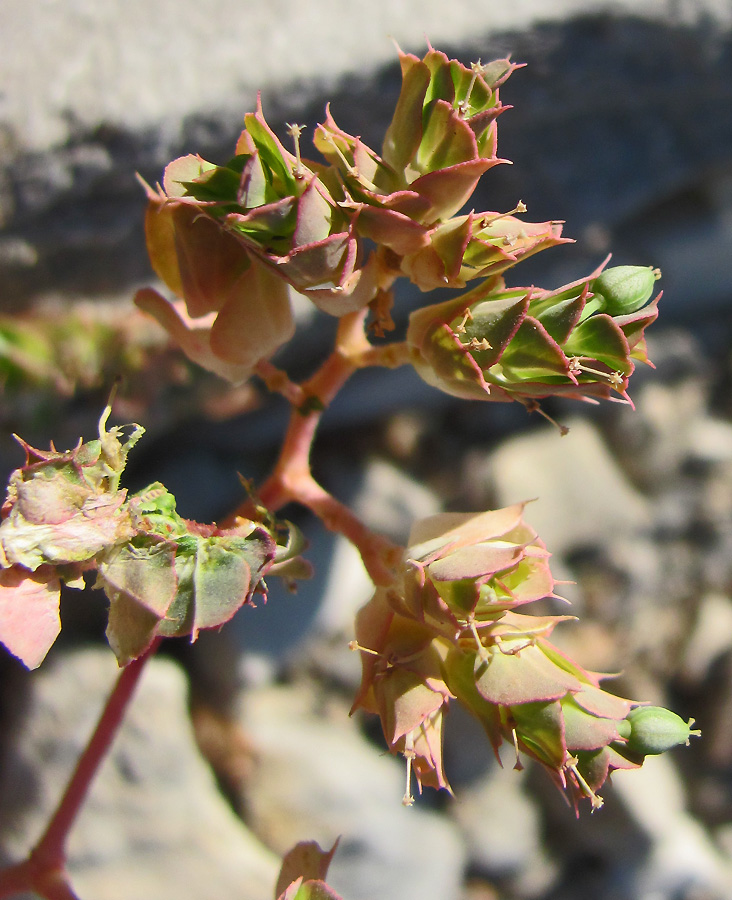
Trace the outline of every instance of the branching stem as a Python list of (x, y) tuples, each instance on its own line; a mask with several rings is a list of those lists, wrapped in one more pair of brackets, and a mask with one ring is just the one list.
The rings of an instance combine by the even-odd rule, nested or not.
[[(324, 412), (351, 375), (361, 367), (375, 364), (376, 357), (383, 359), (382, 365), (396, 366), (405, 360), (403, 350), (391, 351), (392, 344), (382, 348), (374, 348), (367, 339), (364, 327), (368, 309), (344, 315), (340, 320), (334, 350), (315, 374), (300, 386), (287, 387), (293, 406), (288, 427), (278, 461), (272, 473), (259, 490), (257, 499), (273, 513), (289, 502), (297, 502), (313, 511), (328, 529), (343, 534), (358, 548), (369, 575), (376, 585), (387, 585), (393, 581), (393, 569), (401, 554), (401, 549), (386, 538), (374, 533), (348, 508), (322, 487), (311, 474), (310, 455), (317, 428)], [(246, 515), (248, 507), (242, 506), (236, 513)], [(257, 372), (271, 378), (272, 372)]]

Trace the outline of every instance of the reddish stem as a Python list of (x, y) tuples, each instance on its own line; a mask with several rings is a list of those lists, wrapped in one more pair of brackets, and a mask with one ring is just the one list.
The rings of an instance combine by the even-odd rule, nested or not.
[(25, 890), (33, 890), (49, 900), (78, 900), (69, 884), (65, 869), (65, 847), (67, 839), (95, 776), (115, 737), (146, 662), (154, 653), (159, 643), (159, 637), (144, 655), (128, 664), (121, 672), (110, 694), (92, 735), (69, 781), (58, 806), (39, 842), (26, 860), (0, 872), (0, 899)]
[[(258, 499), (270, 512), (275, 512), (287, 503), (293, 501), (308, 507), (321, 519), (326, 527), (347, 537), (358, 549), (371, 579), (379, 586), (393, 582), (394, 570), (402, 549), (367, 528), (351, 510), (328, 493), (311, 475), (310, 455), (316, 432), (324, 411), (352, 374), (361, 367), (380, 364), (394, 367), (406, 362), (406, 347), (402, 343), (374, 349), (365, 336), (364, 323), (369, 310), (365, 309), (343, 316), (340, 321), (334, 350), (318, 371), (296, 391), (295, 385), (290, 385), (286, 390), (300, 402), (293, 406), (288, 427), (275, 469), (259, 490)], [(246, 516), (251, 510), (247, 501), (224, 524), (232, 524), (236, 515)], [(274, 372), (263, 370), (258, 373), (273, 380)], [(313, 408), (307, 409), (309, 399)]]

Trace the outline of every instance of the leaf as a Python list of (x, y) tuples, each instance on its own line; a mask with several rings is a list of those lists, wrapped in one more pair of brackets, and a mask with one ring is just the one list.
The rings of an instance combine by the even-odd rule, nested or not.
[(402, 86), (392, 119), (384, 138), (382, 155), (385, 162), (396, 170), (403, 170), (410, 163), (418, 149), (422, 138), (422, 124), (423, 104), (430, 81), (430, 72), (423, 62), (413, 55), (399, 52), (402, 75)]
[(239, 366), (254, 367), (259, 360), (266, 359), (293, 336), (295, 328), (287, 284), (264, 265), (252, 259), (251, 265), (231, 287), (210, 332), (210, 346), (213, 353), (221, 359)]
[(507, 651), (493, 647), (486, 661), (479, 661), (476, 671), (476, 688), (486, 700), (499, 705), (508, 706), (538, 701), (558, 700), (568, 692), (579, 690), (582, 682), (557, 666), (535, 644), (529, 644), (509, 652), (511, 641), (506, 641)]
[(432, 690), (419, 675), (399, 666), (394, 666), (375, 682), (374, 690), (379, 706), (385, 738), (391, 746), (400, 738), (422, 725), (432, 713), (436, 712), (445, 702), (444, 694)]
[(283, 859), (275, 890), (275, 897), (279, 897), (289, 885), (300, 877), (305, 881), (310, 880), (322, 880), (326, 878), (328, 869), (339, 843), (339, 838), (330, 850), (324, 852), (315, 841), (302, 841), (286, 853)]
[(159, 619), (165, 616), (176, 594), (177, 580), (175, 569), (175, 544), (168, 542), (143, 539), (127, 543), (114, 549), (101, 560), (98, 569), (100, 585), (111, 594), (117, 592), (135, 601)]
[(630, 349), (626, 337), (618, 324), (608, 315), (601, 313), (592, 316), (576, 327), (562, 348), (567, 355), (595, 359), (624, 374), (629, 374), (633, 369), (633, 365), (629, 358)]
[(511, 713), (520, 740), (540, 761), (553, 768), (558, 768), (565, 762), (567, 747), (564, 740), (562, 714), (563, 707), (557, 700), (548, 702), (531, 702), (511, 707)]
[(108, 592), (110, 599), (109, 617), (106, 632), (107, 639), (121, 667), (138, 658), (150, 647), (156, 635), (160, 618), (144, 606), (123, 593)]
[(58, 577), (51, 567), (42, 567), (31, 573), (17, 566), (0, 570), (0, 640), (12, 654), (18, 658), (30, 669), (35, 669), (40, 665), (61, 630), (59, 612), (60, 585)]

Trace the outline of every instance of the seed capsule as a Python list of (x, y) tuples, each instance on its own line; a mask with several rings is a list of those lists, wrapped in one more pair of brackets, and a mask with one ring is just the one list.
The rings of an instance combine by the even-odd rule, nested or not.
[(602, 311), (612, 316), (626, 315), (635, 312), (646, 304), (650, 298), (656, 281), (660, 276), (659, 270), (640, 266), (618, 266), (603, 271), (589, 286), (594, 295), (604, 301), (604, 307)]
[(691, 730), (695, 719), (690, 719), (687, 723), (676, 714), (662, 707), (636, 707), (625, 717), (630, 726), (630, 732), (626, 746), (631, 752), (643, 755), (658, 755), (678, 745), (687, 744), (691, 735), (699, 736), (701, 732), (697, 729)]

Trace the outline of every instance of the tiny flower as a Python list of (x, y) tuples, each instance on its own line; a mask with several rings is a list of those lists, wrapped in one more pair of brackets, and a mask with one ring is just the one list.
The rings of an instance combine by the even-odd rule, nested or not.
[[(459, 702), (480, 721), (497, 757), (504, 740), (514, 748), (517, 768), (523, 768), (522, 755), (541, 763), (559, 787), (568, 792), (575, 806), (585, 797), (595, 809), (603, 804), (598, 791), (613, 770), (638, 768), (647, 754), (665, 751), (696, 733), (673, 713), (653, 707), (644, 707), (603, 690), (601, 676), (583, 669), (548, 640), (556, 626), (570, 617), (526, 614), (522, 608), (537, 599), (554, 596), (547, 550), (523, 519), (523, 503), (478, 515), (448, 513), (432, 517), (415, 524), (397, 581), (390, 587), (381, 587), (357, 616), (355, 648), (362, 652), (363, 680), (353, 706), (379, 715), (389, 749), (406, 757), (408, 776), (415, 775), (418, 785), (450, 789), (442, 758), (442, 735), (449, 702)], [(404, 802), (412, 802), (409, 787)]]
[(467, 67), (430, 47), (424, 59), (399, 51), (402, 74), (402, 87), (392, 121), (386, 133), (381, 155), (377, 154), (358, 138), (340, 130), (328, 110), (326, 121), (318, 127), (314, 139), (317, 148), (340, 173), (346, 189), (354, 201), (382, 208), (427, 225), (453, 216), (469, 198), (483, 173), (501, 161), (496, 155), (496, 118), (505, 109), (498, 99), (498, 88), (518, 66), (508, 60), (499, 60), (487, 66), (476, 65)]
[[(649, 269), (624, 266), (621, 279), (614, 278), (614, 268), (553, 291), (498, 287), (490, 279), (467, 293), (447, 301), (415, 311), (411, 316), (407, 339), (414, 367), (424, 380), (446, 392), (463, 398), (502, 401), (517, 399), (525, 402), (554, 394), (589, 400), (596, 396), (608, 398), (615, 394), (628, 403), (627, 383), (637, 361), (648, 362), (643, 331), (657, 316), (657, 299), (648, 302), (656, 275)], [(627, 288), (624, 299), (619, 297), (623, 285)], [(611, 299), (599, 293), (602, 287)]]

